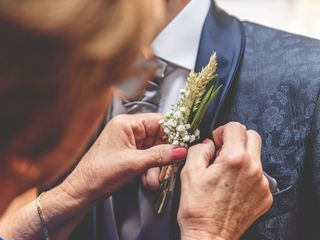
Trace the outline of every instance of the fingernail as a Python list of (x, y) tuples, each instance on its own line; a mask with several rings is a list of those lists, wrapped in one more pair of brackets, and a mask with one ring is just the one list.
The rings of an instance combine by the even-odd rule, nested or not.
[(186, 158), (187, 154), (187, 149), (183, 148), (176, 148), (172, 150), (172, 154), (173, 158), (178, 160)]
[(202, 142), (205, 144), (209, 142), (211, 140), (207, 139), (206, 139)]

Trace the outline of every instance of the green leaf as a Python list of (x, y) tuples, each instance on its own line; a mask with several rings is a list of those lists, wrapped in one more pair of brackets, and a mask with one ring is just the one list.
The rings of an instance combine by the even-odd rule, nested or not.
[(215, 85), (212, 85), (208, 92), (206, 93), (199, 106), (199, 108), (194, 117), (191, 124), (191, 131), (194, 132), (199, 126), (204, 116), (207, 111), (210, 104), (214, 99), (219, 92), (222, 86), (223, 85), (219, 86), (215, 91), (214, 89)]
[(198, 98), (195, 102), (194, 100), (188, 119), (189, 124), (190, 123), (194, 121), (193, 120), (195, 116), (198, 109), (206, 95), (211, 88), (212, 90), (212, 85), (214, 88), (217, 82), (218, 82), (219, 78), (218, 74), (217, 74), (213, 76), (213, 77), (209, 82), (206, 87), (207, 90), (199, 100)]
[(204, 115), (203, 111), (205, 106), (208, 102), (213, 91), (214, 87), (215, 86), (211, 86), (211, 87), (206, 93), (201, 101), (199, 105), (198, 110), (195, 114), (192, 120), (191, 125), (191, 132), (194, 132), (197, 128), (199, 121), (201, 121), (201, 116)]

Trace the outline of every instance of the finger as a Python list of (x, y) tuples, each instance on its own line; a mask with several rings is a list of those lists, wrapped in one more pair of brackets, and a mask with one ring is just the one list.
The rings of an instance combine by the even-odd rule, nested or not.
[(139, 114), (135, 115), (135, 120), (143, 125), (143, 129), (138, 129), (139, 131), (144, 130), (145, 132), (146, 137), (153, 137), (157, 136), (159, 131), (160, 127), (159, 121), (164, 118), (164, 116), (158, 113), (147, 113), (143, 114)]
[(164, 116), (158, 113), (148, 113), (144, 114), (139, 114), (135, 115), (132, 126), (133, 126), (133, 132), (135, 136), (136, 143), (140, 143), (142, 149), (150, 148), (151, 147), (156, 144), (164, 143), (163, 138), (160, 139), (159, 133), (160, 135), (161, 133), (161, 127), (159, 123), (160, 120), (164, 118)]
[(157, 140), (157, 138), (155, 137), (147, 137), (143, 142), (141, 149), (147, 149), (155, 145), (157, 145), (160, 143), (156, 144)]
[(160, 128), (156, 138), (155, 144), (157, 145), (159, 144), (168, 143), (168, 139), (166, 138), (166, 134), (164, 132), (162, 128)]
[(141, 166), (142, 170), (146, 170), (150, 168), (155, 167), (163, 166), (175, 163), (178, 163), (182, 161), (186, 158), (187, 154), (187, 150), (184, 148), (176, 148), (172, 145), (166, 144), (161, 144), (147, 149), (138, 151), (137, 155), (137, 159), (139, 159), (139, 163)]
[(260, 135), (256, 132), (252, 130), (248, 130), (247, 133), (247, 151), (252, 158), (254, 160), (260, 164), (261, 164), (261, 139)]
[(146, 149), (156, 145), (165, 144), (163, 143), (168, 143), (164, 137), (165, 136), (163, 131), (161, 127), (159, 126), (158, 132), (157, 132), (155, 136), (149, 137), (144, 141), (143, 145), (143, 149)]
[(215, 147), (212, 140), (206, 139), (202, 144), (198, 144), (194, 146), (193, 146), (188, 150), (188, 154), (186, 162), (185, 167), (190, 169), (199, 170), (204, 169), (208, 167), (214, 155), (215, 149)]
[(231, 122), (221, 127), (220, 127), (213, 131), (213, 138), (216, 145), (216, 147), (220, 149), (220, 153), (223, 154), (223, 152), (228, 152), (236, 150), (245, 150), (247, 146), (247, 134), (246, 127), (243, 125), (239, 123), (235, 122)]
[(147, 171), (143, 176), (144, 176), (144, 179), (143, 184), (146, 189), (154, 191), (159, 189), (160, 187), (159, 176), (160, 172), (160, 168), (158, 167), (154, 168), (152, 168)]
[(141, 176), (141, 181), (143, 186), (147, 189), (148, 189), (146, 181), (146, 173), (143, 173)]

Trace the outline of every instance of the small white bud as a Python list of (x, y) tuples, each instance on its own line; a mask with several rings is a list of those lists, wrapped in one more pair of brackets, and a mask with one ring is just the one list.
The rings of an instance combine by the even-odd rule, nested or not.
[(196, 139), (195, 135), (191, 135), (190, 138), (190, 143), (194, 142)]
[(160, 123), (161, 125), (165, 123), (165, 121), (166, 120), (162, 119), (159, 121), (159, 125)]
[(196, 137), (199, 137), (200, 136), (200, 132), (198, 128), (196, 131), (195, 129), (195, 133), (194, 133)]
[(179, 143), (176, 139), (175, 142), (174, 140), (172, 144), (176, 146), (180, 145), (179, 144)]
[(185, 131), (185, 127), (182, 125), (180, 125), (176, 128), (178, 132), (182, 132)]
[(174, 115), (179, 119), (182, 117), (182, 113), (179, 111), (177, 111), (177, 113), (176, 111)]
[(175, 127), (176, 123), (171, 119), (167, 122), (168, 126), (171, 126)]
[(191, 125), (190, 124), (186, 124), (185, 127), (186, 129), (190, 129), (191, 127)]
[(183, 113), (186, 112), (186, 108), (184, 107), (182, 107), (178, 110), (181, 110), (179, 111)]
[(169, 134), (170, 132), (171, 131), (167, 128), (164, 128), (164, 132), (165, 134)]
[(183, 141), (185, 142), (189, 142), (190, 141), (190, 137), (191, 136), (188, 135), (184, 136)]

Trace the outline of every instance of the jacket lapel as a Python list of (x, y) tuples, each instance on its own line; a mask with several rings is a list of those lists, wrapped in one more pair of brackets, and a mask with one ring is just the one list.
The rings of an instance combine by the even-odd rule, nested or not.
[[(219, 85), (222, 84), (223, 86), (216, 98), (210, 105), (203, 121), (200, 126), (201, 135), (202, 139), (207, 138), (211, 138), (211, 132), (215, 127), (217, 117), (220, 109), (229, 91), (231, 86), (237, 75), (243, 54), (245, 45), (245, 33), (241, 22), (237, 19), (229, 15), (217, 7), (213, 0), (204, 24), (201, 37), (196, 64), (195, 71), (199, 72), (208, 62), (212, 53), (216, 51), (218, 58), (218, 66), (217, 71), (220, 80)], [(177, 178), (172, 210), (171, 229), (170, 239), (173, 240), (180, 239), (180, 233), (177, 221), (177, 215), (180, 197), (180, 179)]]
[(217, 118), (222, 105), (229, 91), (231, 86), (237, 75), (238, 71), (243, 55), (245, 44), (245, 33), (241, 22), (236, 18), (229, 15), (219, 8), (213, 0), (211, 6), (211, 7), (204, 24), (199, 47), (195, 70), (200, 71), (202, 67), (206, 66), (212, 53), (216, 51), (218, 58), (218, 66), (217, 70), (220, 80), (219, 84), (223, 85), (222, 89), (214, 101), (210, 105), (203, 122), (201, 124), (200, 129), (203, 134), (203, 138), (211, 137), (211, 131), (215, 128)]

